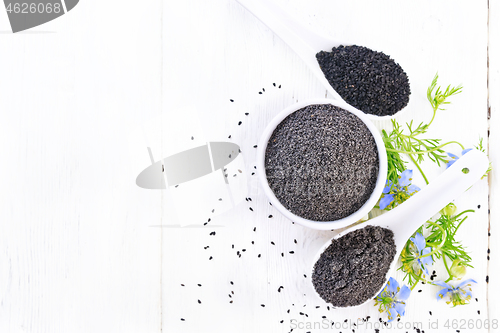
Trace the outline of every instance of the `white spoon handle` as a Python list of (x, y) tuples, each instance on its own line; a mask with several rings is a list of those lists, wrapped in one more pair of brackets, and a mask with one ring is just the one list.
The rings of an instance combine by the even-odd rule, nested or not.
[(262, 22), (266, 25), (287, 44), (305, 61), (308, 66), (329, 92), (333, 95), (334, 99), (342, 100), (335, 90), (330, 86), (318, 64), (315, 55), (320, 51), (330, 51), (334, 47), (341, 45), (338, 41), (320, 35), (312, 31), (307, 27), (294, 20), (281, 8), (276, 5), (272, 0), (265, 1), (259, 0), (236, 0)]
[(408, 239), (423, 223), (429, 219), (440, 210), (468, 189), (484, 175), (489, 165), (488, 157), (483, 153), (475, 149), (473, 149), (461, 157), (450, 167), (432, 182), (396, 208), (368, 222), (368, 224), (388, 227), (394, 232), (396, 245), (399, 252)]

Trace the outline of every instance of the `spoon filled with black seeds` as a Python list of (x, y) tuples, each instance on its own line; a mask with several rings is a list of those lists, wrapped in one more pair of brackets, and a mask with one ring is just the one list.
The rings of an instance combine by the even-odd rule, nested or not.
[(408, 76), (398, 63), (384, 53), (375, 51), (365, 47), (343, 43), (321, 35), (300, 24), (292, 18), (272, 1), (256, 0), (236, 0), (272, 30), (300, 56), (334, 99), (344, 101), (374, 118), (393, 115), (405, 108), (409, 101), (410, 91)]
[(388, 273), (394, 268), (399, 254), (408, 240), (417, 229), (437, 212), (468, 189), (484, 175), (489, 165), (488, 157), (478, 150), (471, 150), (433, 181), (402, 204), (380, 216), (346, 230), (336, 236), (322, 247), (316, 256), (311, 279), (316, 293), (326, 302), (336, 307), (350, 307), (362, 305), (376, 296), (386, 284), (389, 278)]

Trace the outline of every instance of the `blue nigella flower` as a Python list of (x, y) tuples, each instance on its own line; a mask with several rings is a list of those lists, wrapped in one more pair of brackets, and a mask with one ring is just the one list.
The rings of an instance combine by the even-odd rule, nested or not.
[(406, 170), (401, 173), (398, 180), (398, 183), (394, 184), (391, 180), (387, 180), (379, 205), (380, 209), (382, 210), (390, 206), (394, 207), (400, 204), (406, 200), (415, 193), (421, 189), (416, 186), (411, 184), (413, 170)]
[(416, 248), (416, 255), (417, 255), (415, 263), (418, 265), (418, 269), (423, 268), (426, 275), (430, 275), (429, 274), (427, 266), (433, 265), (433, 260), (432, 255), (421, 258), (420, 257), (429, 253), (432, 251), (431, 247), (426, 247), (426, 241), (424, 236), (420, 233), (416, 233), (415, 237), (410, 238)]
[[(447, 153), (447, 154), (451, 159), (447, 162), (446, 167), (447, 168), (448, 168), (456, 162), (459, 158), (459, 157), (451, 153)], [(464, 149), (461, 154), (462, 156), (464, 155), (471, 150), (473, 149), (471, 148), (467, 148), (469, 149)]]
[(379, 293), (375, 299), (375, 306), (379, 305), (379, 312), (387, 312), (388, 316), (388, 322), (392, 321), (398, 316), (404, 316), (405, 312), (405, 307), (406, 303), (403, 301), (406, 301), (410, 295), (411, 291), (409, 287), (405, 285), (400, 289), (399, 284), (392, 276), (383, 290)]
[(455, 287), (452, 286), (442, 281), (435, 281), (434, 284), (445, 288), (441, 290), (436, 294), (437, 300), (443, 299), (449, 293), (450, 301), (445, 302), (448, 304), (452, 303), (454, 307), (460, 305), (468, 304), (472, 296), (472, 291), (471, 286), (470, 288), (471, 283), (477, 283), (472, 279), (467, 279)]

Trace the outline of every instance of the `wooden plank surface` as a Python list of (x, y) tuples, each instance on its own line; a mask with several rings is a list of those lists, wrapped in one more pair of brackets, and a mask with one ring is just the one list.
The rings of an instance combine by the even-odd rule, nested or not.
[[(436, 287), (425, 285), (415, 287), (399, 326), (385, 327), (379, 321), (383, 316), (371, 305), (353, 309), (328, 309), (314, 294), (309, 280), (314, 253), (336, 232), (319, 232), (291, 223), (269, 204), (257, 180), (255, 145), (267, 124), (279, 111), (298, 101), (329, 96), (299, 57), (260, 21), (233, 0), (147, 1), (139, 6), (131, 1), (82, 1), (70, 14), (24, 34), (8, 34), (7, 16), (0, 9), (0, 74), (0, 106), (3, 120), (0, 124), (0, 146), (3, 153), (0, 199), (0, 332), (290, 332), (370, 332), (379, 331), (414, 332), (414, 325), (428, 332), (495, 332), (484, 328), (486, 320), (498, 320), (498, 268), (496, 232), (498, 184), (496, 170), (455, 201), (460, 210), (475, 209), (458, 234), (471, 254), (474, 267), (466, 275), (477, 280), (471, 305), (454, 308), (435, 300)], [(464, 85), (463, 93), (453, 97), (446, 111), (440, 111), (427, 136), (459, 141), (467, 147), (475, 146), (482, 136), (494, 165), (500, 164), (498, 154), (500, 70), (499, 65), (500, 10), (496, 1), (380, 1), (272, 0), (299, 21), (330, 37), (382, 51), (395, 59), (409, 75), (412, 92), (409, 107), (396, 118), (401, 123), (427, 121), (431, 114), (425, 91), (438, 70), (441, 84)], [(219, 174), (163, 191), (141, 189), (135, 185), (135, 177), (152, 162), (147, 147), (151, 148), (154, 161), (212, 141), (228, 141), (238, 144), (242, 152), (237, 167), (228, 174), (229, 186)], [(431, 180), (444, 170), (431, 164), (424, 165)], [(390, 121), (375, 121), (377, 128), (390, 128)], [(402, 274), (395, 271), (393, 276), (402, 281)], [(450, 151), (457, 154), (461, 149), (450, 146)], [(368, 323), (357, 321), (370, 315)], [(438, 279), (444, 268), (437, 266)]]

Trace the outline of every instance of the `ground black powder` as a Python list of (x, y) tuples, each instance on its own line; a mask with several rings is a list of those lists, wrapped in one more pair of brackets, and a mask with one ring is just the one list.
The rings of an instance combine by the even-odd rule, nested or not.
[(354, 45), (350, 46), (341, 46), (333, 48), (331, 52), (322, 51), (316, 54), (317, 60), (328, 82), (347, 103), (366, 113), (382, 116), (394, 114), (403, 108), (408, 104), (410, 92), (408, 77), (399, 64), (383, 53), (374, 51), (365, 47)]
[(393, 231), (385, 228), (372, 226), (366, 227), (350, 232), (336, 240), (332, 240), (332, 244), (323, 252), (314, 266), (312, 277), (314, 287), (322, 299), (336, 307), (343, 307), (359, 305), (374, 297), (384, 284), (386, 280), (386, 275), (396, 254), (396, 248)]
[(307, 106), (291, 114), (279, 124), (269, 139), (265, 155), (265, 167), (269, 186), (283, 206), (293, 213), (308, 220), (319, 221), (334, 221), (348, 216), (357, 211), (367, 201), (374, 189), (378, 175), (379, 163), (377, 148), (373, 135), (362, 121), (355, 115), (341, 108), (328, 104), (318, 104)]

